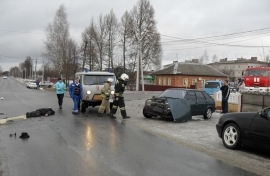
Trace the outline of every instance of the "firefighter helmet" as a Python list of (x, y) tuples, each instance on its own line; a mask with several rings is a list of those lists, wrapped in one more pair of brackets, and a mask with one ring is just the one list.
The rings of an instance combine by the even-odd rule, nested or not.
[(125, 81), (128, 81), (129, 77), (127, 74), (123, 73), (120, 78)]

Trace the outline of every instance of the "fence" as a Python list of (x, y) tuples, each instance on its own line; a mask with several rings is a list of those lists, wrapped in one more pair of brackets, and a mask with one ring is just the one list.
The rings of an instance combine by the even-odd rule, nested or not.
[(266, 107), (270, 106), (270, 96), (266, 94), (252, 93), (242, 93), (242, 98), (241, 111), (244, 112), (255, 111), (259, 111)]
[[(270, 95), (266, 94), (256, 93), (248, 92), (244, 92), (246, 93), (231, 93), (228, 100), (229, 107), (229, 111), (232, 112), (244, 112), (259, 111), (266, 107), (270, 106)], [(216, 106), (219, 111), (220, 111), (222, 98), (221, 91), (218, 92), (214, 94), (214, 98), (216, 102)]]
[[(229, 99), (228, 100), (229, 108), (229, 112), (241, 112), (241, 94), (237, 92), (235, 93), (230, 93)], [(214, 98), (216, 103), (216, 106), (217, 110), (221, 110), (221, 108), (222, 96), (221, 91), (219, 91), (214, 94)]]

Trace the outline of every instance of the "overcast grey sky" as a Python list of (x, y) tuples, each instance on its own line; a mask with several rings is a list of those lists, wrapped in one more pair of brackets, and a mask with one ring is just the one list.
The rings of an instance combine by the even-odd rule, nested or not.
[[(199, 58), (206, 49), (211, 60), (212, 57), (215, 53), (219, 59), (226, 57), (231, 60), (240, 57), (249, 58), (253, 56), (262, 61), (263, 51), (266, 56), (270, 51), (270, 40), (270, 0), (168, 0), (151, 0), (150, 2), (155, 10), (155, 16), (158, 30), (162, 36), (163, 48), (163, 65), (170, 63), (174, 60), (182, 61), (194, 58)], [(0, 64), (3, 70), (8, 70), (13, 66), (18, 66), (20, 62), (24, 61), (27, 56), (38, 59), (39, 67), (42, 62), (41, 54), (44, 49), (44, 42), (45, 38), (44, 31), (48, 24), (53, 21), (56, 12), (59, 8), (61, 4), (65, 5), (69, 23), (71, 36), (80, 44), (81, 42), (81, 34), (89, 24), (92, 16), (97, 17), (100, 13), (107, 14), (112, 8), (119, 20), (125, 11), (130, 11), (137, 2), (137, 0), (38, 0), (0, 0)], [(169, 40), (199, 38), (210, 36), (215, 36), (257, 30), (251, 33), (243, 33), (234, 35), (234, 38), (218, 40), (208, 41), (212, 43), (251, 46), (265, 46), (260, 48), (252, 47), (218, 46), (199, 44), (165, 43)]]

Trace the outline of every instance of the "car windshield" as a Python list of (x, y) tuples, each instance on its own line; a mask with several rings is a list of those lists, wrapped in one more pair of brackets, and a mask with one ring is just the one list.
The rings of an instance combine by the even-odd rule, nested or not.
[(220, 88), (220, 83), (218, 82), (206, 82), (205, 84), (205, 88)]
[(168, 89), (166, 90), (159, 95), (157, 96), (160, 97), (164, 97), (179, 98), (184, 98), (186, 93), (186, 90), (172, 89)]
[(246, 74), (248, 75), (246, 76), (268, 76), (269, 75), (269, 71), (265, 70), (247, 70)]
[[(109, 78), (116, 79), (115, 78), (114, 75), (84, 75), (83, 80), (83, 84), (88, 85), (103, 85), (108, 79)], [(115, 80), (114, 81), (112, 84), (113, 86), (115, 81)]]
[(36, 83), (36, 81), (30, 81), (30, 83)]

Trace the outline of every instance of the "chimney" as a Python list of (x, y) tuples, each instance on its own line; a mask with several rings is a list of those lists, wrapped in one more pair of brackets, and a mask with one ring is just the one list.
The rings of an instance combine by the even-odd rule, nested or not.
[(192, 62), (195, 63), (199, 63), (199, 59), (192, 59)]
[(257, 61), (257, 57), (251, 57), (252, 62), (253, 61)]

